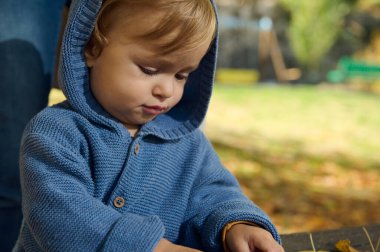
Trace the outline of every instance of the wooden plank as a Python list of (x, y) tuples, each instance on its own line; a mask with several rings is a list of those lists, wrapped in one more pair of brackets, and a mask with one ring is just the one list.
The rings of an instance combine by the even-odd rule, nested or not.
[[(313, 248), (311, 243), (310, 234), (311, 234), (314, 244), (316, 250), (336, 252), (335, 244), (340, 240), (351, 240), (351, 246), (360, 251), (361, 252), (373, 252), (370, 243), (366, 234), (362, 227), (348, 227), (343, 229), (321, 231), (309, 233), (301, 233), (289, 234), (281, 235), (284, 247), (286, 252), (313, 251)], [(364, 226), (372, 240), (373, 246), (375, 247), (380, 238), (380, 224), (374, 224), (365, 226)], [(380, 252), (380, 247), (378, 251)]]

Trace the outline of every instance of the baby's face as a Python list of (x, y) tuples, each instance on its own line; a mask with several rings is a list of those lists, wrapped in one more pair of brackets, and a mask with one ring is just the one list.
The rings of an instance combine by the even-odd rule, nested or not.
[(125, 125), (132, 135), (136, 133), (140, 126), (152, 120), (160, 114), (165, 113), (175, 106), (180, 100), (183, 94), (185, 84), (189, 74), (197, 68), (201, 60), (207, 51), (211, 41), (205, 41), (198, 47), (185, 52), (181, 51), (176, 51), (167, 55), (161, 55), (160, 52), (156, 51), (148, 41), (140, 43), (129, 38), (126, 30), (132, 34), (142, 31), (148, 23), (141, 22), (137, 22), (127, 28), (115, 25), (108, 35), (108, 43), (97, 58), (87, 58), (87, 64), (91, 68), (90, 75), (91, 91), (103, 108)]

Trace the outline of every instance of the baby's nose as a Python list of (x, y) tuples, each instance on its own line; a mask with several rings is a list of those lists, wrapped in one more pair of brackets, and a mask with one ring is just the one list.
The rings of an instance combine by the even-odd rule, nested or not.
[(162, 98), (169, 98), (173, 95), (174, 91), (174, 78), (163, 78), (159, 80), (158, 81), (153, 90), (153, 94)]

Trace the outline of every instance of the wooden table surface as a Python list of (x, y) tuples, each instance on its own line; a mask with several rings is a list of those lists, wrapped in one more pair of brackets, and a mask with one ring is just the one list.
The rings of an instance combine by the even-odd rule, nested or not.
[[(324, 251), (335, 252), (339, 251), (335, 248), (335, 244), (340, 240), (350, 240), (352, 247), (361, 252), (373, 252), (371, 245), (365, 231), (364, 231), (363, 227), (366, 229), (372, 241), (375, 248), (380, 238), (380, 224), (375, 224), (359, 227), (350, 227), (333, 230), (329, 230), (309, 233), (298, 233), (281, 235), (284, 247), (286, 252), (293, 252), (308, 251), (313, 252), (313, 248), (312, 246), (311, 239), (314, 241), (315, 251)], [(375, 252), (380, 252), (380, 247), (379, 250)], [(380, 218), (380, 212), (379, 215)]]

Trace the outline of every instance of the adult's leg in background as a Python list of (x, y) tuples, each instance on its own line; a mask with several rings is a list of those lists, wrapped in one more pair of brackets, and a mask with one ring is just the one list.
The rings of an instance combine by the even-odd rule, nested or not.
[(20, 143), (22, 132), (27, 122), (39, 111), (44, 108), (47, 104), (57, 40), (61, 21), (61, 14), (66, 0), (2, 0), (0, 12), (0, 123), (0, 251), (10, 251), (16, 241), (22, 219), (21, 206), (21, 197), (19, 177), (19, 167), (18, 160)]

